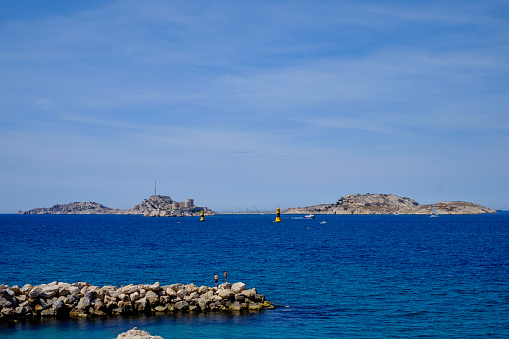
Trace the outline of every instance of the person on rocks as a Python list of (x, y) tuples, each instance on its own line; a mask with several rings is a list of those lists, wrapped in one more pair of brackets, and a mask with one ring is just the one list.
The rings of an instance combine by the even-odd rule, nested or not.
[(225, 284), (227, 281), (227, 273), (228, 272), (224, 271), (223, 270), (224, 274)]
[(218, 275), (216, 274), (214, 275), (215, 287), (218, 287)]

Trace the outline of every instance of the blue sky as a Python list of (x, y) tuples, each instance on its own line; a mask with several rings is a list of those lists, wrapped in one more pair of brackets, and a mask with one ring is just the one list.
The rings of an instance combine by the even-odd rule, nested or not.
[(139, 1), (68, 1), (0, 0), (0, 214), (76, 201), (96, 201), (114, 208), (129, 208), (153, 194), (155, 180), (159, 193), (180, 201), (194, 197), (195, 203), (218, 211), (265, 210), (333, 202), (347, 193), (391, 193), (412, 198), (423, 204), (451, 200), (470, 201), (498, 209), (509, 209), (509, 3), (505, 1)]

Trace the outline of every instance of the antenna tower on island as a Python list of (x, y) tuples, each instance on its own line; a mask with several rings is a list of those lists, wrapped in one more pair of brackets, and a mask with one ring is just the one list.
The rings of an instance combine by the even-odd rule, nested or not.
[(156, 190), (156, 182), (155, 180), (154, 189), (154, 195), (156, 196), (157, 195)]

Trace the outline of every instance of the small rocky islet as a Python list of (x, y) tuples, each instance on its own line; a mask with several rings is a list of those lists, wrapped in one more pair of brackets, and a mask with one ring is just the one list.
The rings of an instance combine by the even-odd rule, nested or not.
[(185, 285), (180, 283), (162, 286), (157, 282), (151, 285), (130, 285), (118, 287), (114, 286), (94, 286), (84, 282), (68, 283), (56, 282), (34, 286), (27, 284), (22, 287), (4, 285), (0, 285), (0, 321), (11, 320), (36, 319), (43, 317), (60, 318), (84, 318), (122, 316), (129, 316), (139, 314), (158, 314), (184, 312), (198, 313), (209, 312), (222, 312), (235, 313), (258, 312), (264, 309), (271, 309), (275, 307), (253, 288), (248, 289), (244, 283), (223, 283), (217, 287), (197, 286), (193, 283)]

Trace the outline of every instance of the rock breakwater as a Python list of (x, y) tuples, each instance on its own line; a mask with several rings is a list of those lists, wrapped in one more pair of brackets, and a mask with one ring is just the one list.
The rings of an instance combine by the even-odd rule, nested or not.
[(275, 308), (272, 304), (266, 300), (264, 295), (260, 295), (255, 288), (248, 289), (244, 283), (238, 282), (233, 284), (225, 283), (216, 287), (176, 284), (162, 286), (157, 282), (151, 285), (130, 285), (118, 287), (114, 286), (93, 286), (84, 282), (71, 283), (54, 282), (35, 286), (27, 284), (22, 287), (16, 285), (11, 287), (0, 284), (0, 320), (30, 319), (43, 317), (66, 318), (72, 317), (83, 318), (117, 316), (141, 314), (157, 314), (181, 312), (256, 312), (268, 308)]

